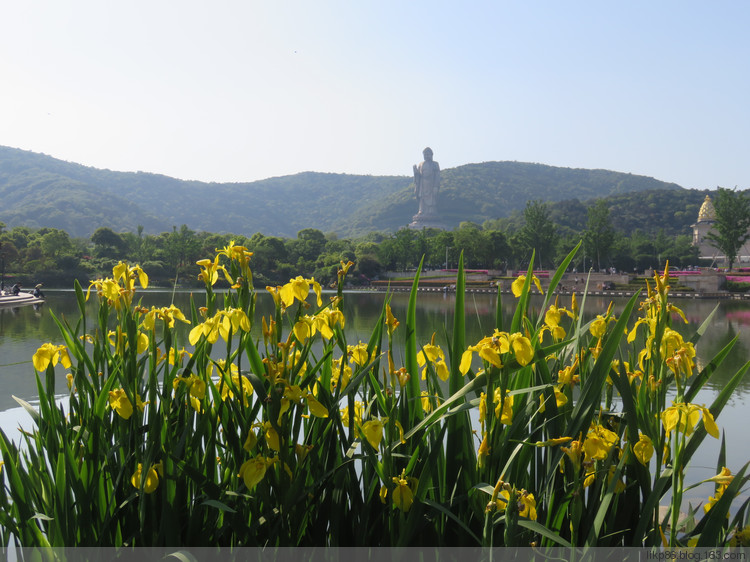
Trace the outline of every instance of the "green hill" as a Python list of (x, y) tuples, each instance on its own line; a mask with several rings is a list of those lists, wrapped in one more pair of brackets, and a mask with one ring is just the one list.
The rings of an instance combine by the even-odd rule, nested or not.
[[(699, 210), (706, 195), (714, 196), (716, 191), (704, 190), (670, 190), (660, 189), (616, 194), (603, 198), (610, 211), (610, 219), (614, 229), (627, 234), (640, 230), (648, 234), (656, 234), (663, 231), (666, 236), (688, 235), (692, 236), (692, 225), (696, 222)], [(549, 203), (550, 218), (558, 225), (561, 234), (577, 234), (586, 229), (588, 217), (588, 208), (594, 204), (595, 199), (582, 201), (578, 199), (569, 199), (562, 201)], [(521, 228), (524, 222), (522, 210), (515, 210), (509, 217), (491, 221), (489, 227), (505, 231), (515, 231)]]
[[(73, 236), (89, 236), (101, 225), (117, 231), (133, 231), (142, 224), (146, 233), (159, 233), (184, 224), (195, 230), (251, 235), (256, 232), (277, 236), (294, 237), (300, 229), (313, 228), (346, 236), (357, 236), (373, 231), (394, 231), (408, 224), (417, 210), (411, 176), (372, 176), (308, 172), (247, 183), (210, 183), (180, 180), (157, 174), (103, 170), (63, 161), (45, 155), (0, 146), (0, 220), (10, 227), (21, 225), (37, 228), (45, 226), (64, 229)], [(485, 162), (443, 170), (439, 203), (447, 228), (453, 228), (463, 221), (482, 222), (509, 216), (515, 211), (523, 208), (528, 200), (540, 199), (545, 201), (584, 200), (643, 191), (672, 193), (682, 187), (647, 177), (604, 170), (572, 169), (520, 162)]]

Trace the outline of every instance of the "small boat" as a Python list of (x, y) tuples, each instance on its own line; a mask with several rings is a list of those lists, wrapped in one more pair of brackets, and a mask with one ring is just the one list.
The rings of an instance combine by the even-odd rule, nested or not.
[(30, 304), (40, 304), (44, 302), (44, 299), (36, 297), (32, 294), (27, 292), (20, 292), (19, 294), (15, 295), (8, 293), (0, 294), (0, 307), (4, 308), (7, 307), (13, 307), (22, 306)]

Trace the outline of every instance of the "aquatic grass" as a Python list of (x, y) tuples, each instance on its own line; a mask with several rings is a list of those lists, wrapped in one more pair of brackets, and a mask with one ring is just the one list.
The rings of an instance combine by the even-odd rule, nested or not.
[[(315, 280), (298, 277), (283, 286), (267, 288), (276, 306), (271, 316), (257, 317), (249, 251), (232, 243), (198, 264), (206, 292), (202, 306), (194, 299), (187, 314), (170, 306), (145, 308), (136, 300), (138, 286), (148, 286), (141, 267), (118, 263), (111, 278), (93, 282), (87, 292), (75, 285), (81, 319), (74, 324), (55, 318), (65, 345), (40, 351), (34, 362), (40, 399), (38, 409), (23, 403), (35, 425), (14, 440), (1, 431), (0, 540), (26, 546), (491, 546), (582, 547), (726, 545), (744, 540), (748, 502), (736, 508), (733, 501), (748, 482), (747, 467), (725, 467), (724, 453), (718, 457), (714, 496), (693, 509), (682, 507), (688, 465), (703, 441), (717, 436), (715, 421), (750, 364), (743, 365), (708, 406), (691, 403), (732, 351), (735, 339), (698, 372), (691, 357), (707, 324), (688, 337), (679, 333), (679, 311), (669, 302), (669, 275), (656, 275), (646, 294), (631, 298), (618, 317), (609, 310), (586, 323), (576, 301), (561, 302), (555, 288), (577, 249), (569, 254), (547, 284), (542, 309), (532, 315), (529, 306), (530, 289), (538, 283), (531, 269), (513, 283), (518, 306), (508, 327), (500, 317), (500, 292), (495, 325), (480, 342), (466, 342), (463, 258), (458, 263), (454, 320), (446, 329), (447, 349), (416, 338), (419, 267), (403, 323), (392, 316), (388, 297), (367, 341), (349, 341), (342, 305), (349, 263), (342, 263), (335, 295), (325, 302)], [(70, 372), (67, 404), (58, 405), (54, 374), (62, 365)], [(189, 323), (190, 349), (177, 348), (176, 323)], [(232, 288), (221, 297), (213, 288), (220, 275)], [(394, 361), (397, 340), (404, 341), (404, 363)], [(85, 312), (95, 305), (96, 321), (89, 327)], [(682, 525), (678, 514), (688, 510), (692, 524)]]

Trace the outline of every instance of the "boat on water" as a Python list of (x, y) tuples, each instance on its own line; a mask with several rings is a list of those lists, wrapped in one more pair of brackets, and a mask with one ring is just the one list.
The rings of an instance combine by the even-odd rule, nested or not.
[(36, 297), (31, 293), (25, 292), (20, 292), (19, 294), (15, 295), (8, 293), (0, 293), (0, 307), (4, 308), (7, 307), (14, 307), (27, 305), (40, 304), (44, 303), (44, 299)]

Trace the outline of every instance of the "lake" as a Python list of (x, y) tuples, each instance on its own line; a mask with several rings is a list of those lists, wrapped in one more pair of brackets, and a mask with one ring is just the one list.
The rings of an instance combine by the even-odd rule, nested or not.
[[(37, 395), (31, 356), (44, 342), (63, 343), (51, 313), (72, 323), (79, 318), (73, 290), (46, 290), (47, 302), (40, 307), (27, 306), (15, 309), (0, 309), (0, 425), (6, 432), (28, 417), (11, 395), (33, 402)], [(698, 396), (695, 402), (710, 405), (716, 394), (750, 357), (750, 302), (727, 300), (718, 302), (719, 308), (709, 328), (696, 347), (698, 368), (702, 368), (730, 339), (739, 333), (739, 340), (732, 353)], [(717, 421), (727, 438), (729, 467), (734, 473), (750, 459), (750, 445), (744, 433), (745, 413), (749, 404), (750, 380), (749, 376), (744, 379)], [(451, 294), (427, 292), (419, 294), (417, 302), (417, 344), (427, 343), (434, 332), (438, 343), (445, 344), (452, 328), (455, 297)], [(381, 292), (357, 292), (345, 293), (346, 335), (350, 344), (368, 340), (372, 329), (379, 316), (386, 294)], [(466, 296), (467, 344), (472, 344), (492, 332), (497, 299), (495, 294), (470, 294)], [(685, 312), (689, 325), (678, 328), (687, 339), (718, 304), (714, 301), (695, 299), (674, 299), (673, 303)], [(189, 310), (190, 293), (155, 290), (138, 292), (144, 306), (167, 306), (172, 302), (183, 310)], [(702, 479), (714, 475), (719, 442), (709, 437), (704, 442), (697, 464), (691, 467), (691, 478)], [(604, 311), (613, 300), (616, 312), (626, 304), (626, 298), (587, 297), (586, 310), (591, 316)], [(402, 341), (409, 293), (394, 293), (391, 300), (392, 312), (403, 324), (394, 337)], [(272, 299), (264, 290), (258, 294), (258, 314), (268, 315), (273, 309)], [(503, 295), (503, 310), (509, 324), (516, 300), (510, 295)], [(188, 326), (179, 329), (176, 347), (190, 347), (187, 342)], [(66, 389), (65, 372), (59, 368), (57, 389)], [(693, 504), (706, 498), (705, 489), (696, 489)], [(534, 298), (531, 305), (537, 312), (542, 305), (542, 298)], [(561, 297), (560, 306), (570, 306), (570, 297)], [(201, 304), (202, 293), (196, 293), (197, 305)], [(262, 337), (257, 326), (257, 338)]]

